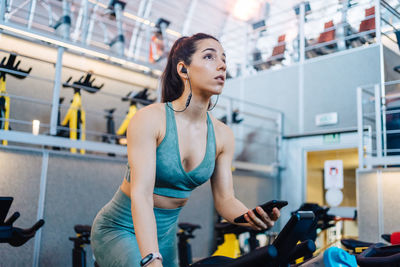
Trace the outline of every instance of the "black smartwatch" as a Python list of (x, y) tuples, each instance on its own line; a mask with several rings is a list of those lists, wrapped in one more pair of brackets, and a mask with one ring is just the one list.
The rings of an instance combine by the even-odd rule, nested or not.
[(161, 254), (157, 252), (153, 252), (155, 253), (151, 253), (144, 257), (140, 262), (140, 266), (142, 267), (146, 266), (152, 262), (157, 259), (161, 260), (161, 263), (163, 259)]

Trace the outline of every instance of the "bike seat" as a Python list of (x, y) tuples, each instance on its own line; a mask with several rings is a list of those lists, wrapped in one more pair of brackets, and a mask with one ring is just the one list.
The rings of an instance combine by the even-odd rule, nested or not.
[(180, 228), (185, 231), (189, 231), (190, 232), (196, 229), (200, 229), (201, 227), (200, 225), (188, 223), (180, 223), (178, 224), (179, 228)]
[(79, 234), (83, 234), (86, 233), (90, 234), (91, 230), (91, 226), (89, 225), (75, 225), (74, 228), (75, 232)]
[(355, 250), (355, 248), (362, 247), (369, 247), (375, 243), (373, 243), (365, 242), (353, 239), (342, 239), (341, 242), (346, 248), (351, 250)]
[(400, 245), (396, 245), (388, 246), (382, 243), (378, 243), (372, 245), (367, 249), (360, 254), (356, 256), (358, 265), (362, 267), (367, 266), (399, 266), (400, 260)]

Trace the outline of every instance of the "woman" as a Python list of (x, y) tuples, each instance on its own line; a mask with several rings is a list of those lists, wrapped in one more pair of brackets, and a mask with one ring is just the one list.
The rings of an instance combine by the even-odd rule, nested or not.
[(273, 226), (274, 222), (280, 215), (278, 209), (274, 209), (271, 219), (259, 206), (257, 211), (261, 215), (261, 219), (234, 197), (231, 168), (234, 151), (234, 137), (232, 131), (224, 124), (208, 114), (211, 96), (221, 94), (226, 75), (225, 55), (221, 45), (217, 39), (209, 35), (200, 33), (189, 37), (183, 37), (177, 40), (171, 49), (162, 79), (162, 103), (153, 104), (142, 109), (133, 117), (129, 125), (127, 134), (128, 142), (128, 160), (130, 168), (120, 188), (112, 199), (96, 216), (92, 229), (91, 243), (96, 260), (101, 267), (110, 266), (177, 266), (176, 230), (179, 212), (186, 202), (192, 189), (205, 182), (211, 177), (211, 184), (216, 209), (220, 215), (231, 223), (236, 217), (246, 213), (247, 225), (257, 230), (266, 229)]

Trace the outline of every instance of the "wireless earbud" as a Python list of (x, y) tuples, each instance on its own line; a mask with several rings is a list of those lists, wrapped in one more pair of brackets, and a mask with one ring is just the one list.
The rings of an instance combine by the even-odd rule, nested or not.
[(185, 73), (187, 76), (187, 80), (188, 78), (190, 88), (190, 92), (187, 98), (187, 100), (185, 104), (185, 108), (181, 110), (176, 110), (167, 103), (167, 106), (172, 110), (175, 112), (182, 112), (186, 110), (190, 103), (192, 96), (192, 91), (191, 84), (187, 69), (185, 68), (187, 67), (182, 67), (181, 69), (181, 73)]

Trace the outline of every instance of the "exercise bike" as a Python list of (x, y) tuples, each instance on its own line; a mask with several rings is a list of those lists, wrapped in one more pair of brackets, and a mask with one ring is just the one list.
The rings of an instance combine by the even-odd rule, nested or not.
[[(249, 243), (249, 252), (253, 251), (259, 247), (259, 242), (256, 235), (265, 231), (257, 231), (250, 228), (225, 222), (220, 222), (215, 224), (216, 238), (217, 248), (212, 256), (224, 256), (232, 258), (238, 258), (245, 253), (239, 244), (238, 235), (245, 233), (249, 233), (248, 243)], [(178, 233), (178, 244), (179, 266), (182, 267), (186, 267), (193, 263), (192, 250), (189, 240), (195, 237), (193, 233), (196, 229), (201, 229), (200, 225), (188, 223), (178, 223), (179, 230)]]
[[(231, 116), (231, 122), (234, 124), (239, 124), (244, 120), (243, 118), (239, 118), (239, 111), (240, 110), (236, 109), (232, 111)], [(218, 120), (222, 121), (225, 124), (227, 124), (227, 115), (225, 115)]]
[[(24, 70), (18, 68), (21, 61), (19, 60), (15, 65), (16, 55), (14, 54), (10, 54), (7, 63), (5, 63), (7, 57), (4, 57), (0, 63), (0, 69), (7, 69), (5, 70), (0, 70), (0, 130), (4, 130), (6, 131), (10, 130), (9, 122), (10, 110), (10, 99), (7, 95), (6, 86), (6, 75), (10, 75), (18, 79), (24, 79), (28, 76), (32, 69)], [(3, 145), (7, 145), (9, 141), (5, 140), (1, 140)]]
[(222, 256), (214, 256), (199, 261), (189, 266), (196, 267), (216, 266), (229, 267), (255, 266), (264, 267), (279, 267), (288, 266), (297, 259), (306, 255), (312, 254), (315, 250), (315, 243), (309, 240), (299, 243), (299, 241), (304, 239), (305, 235), (314, 222), (314, 214), (310, 211), (300, 211), (293, 214), (287, 223), (272, 244), (254, 250), (245, 255), (241, 256), (236, 259)]
[(116, 133), (115, 130), (115, 124), (113, 114), (116, 108), (110, 109), (105, 109), (106, 115), (105, 117), (107, 122), (107, 134), (103, 136), (102, 141), (108, 143), (126, 145), (126, 133), (129, 123), (131, 119), (136, 113), (138, 109), (137, 107), (138, 103), (139, 103), (145, 106), (153, 103), (156, 99), (149, 99), (148, 87), (143, 89), (143, 90), (137, 93), (133, 91), (129, 92), (126, 96), (121, 99), (123, 101), (130, 101), (130, 107), (128, 112)]
[[(304, 239), (304, 235), (312, 224), (314, 220), (314, 214), (308, 211), (306, 212), (300, 212), (293, 214), (288, 222), (275, 240), (272, 245), (265, 246), (257, 249), (237, 258), (233, 258), (222, 256), (214, 256), (203, 259), (193, 264), (181, 265), (180, 266), (204, 267), (208, 266), (235, 267), (249, 266), (270, 267), (286, 267), (291, 262), (298, 258), (311, 253), (316, 250), (313, 241), (306, 241), (298, 244), (298, 241)], [(69, 238), (74, 242), (73, 259), (74, 267), (86, 267), (86, 253), (82, 252), (84, 246), (90, 243), (89, 237), (90, 235), (90, 226), (77, 226), (74, 227), (77, 234), (76, 238)], [(187, 224), (180, 227), (192, 232), (200, 227), (194, 225)]]
[(20, 217), (20, 213), (16, 212), (10, 217), (6, 220), (7, 215), (13, 201), (13, 197), (0, 197), (0, 243), (7, 243), (12, 246), (17, 247), (21, 246), (34, 237), (35, 233), (44, 225), (44, 220), (42, 219), (38, 221), (30, 228), (24, 229), (13, 226), (14, 222)]
[[(70, 240), (74, 242), (74, 246), (72, 252), (72, 259), (73, 267), (85, 267), (87, 266), (86, 261), (86, 254), (85, 247), (86, 245), (90, 245), (90, 238), (91, 226), (89, 225), (75, 225), (74, 228), (76, 235), (75, 237), (69, 237), (69, 241)], [(93, 262), (95, 267), (99, 267), (97, 263)]]
[[(64, 137), (69, 136), (70, 139), (74, 140), (78, 139), (84, 141), (86, 138), (85, 130), (86, 126), (86, 117), (84, 109), (82, 108), (81, 93), (81, 89), (93, 94), (99, 91), (104, 85), (96, 86), (92, 85), (95, 79), (94, 77), (91, 81), (92, 72), (88, 72), (85, 76), (81, 76), (79, 80), (75, 81), (70, 85), (71, 77), (63, 84), (63, 88), (72, 88), (74, 91), (74, 95), (69, 108), (63, 120), (60, 124), (62, 128), (58, 131), (57, 136), (61, 136)], [(74, 148), (70, 148), (71, 153), (76, 153), (78, 149)], [(84, 155), (85, 150), (81, 148), (80, 153)]]
[(357, 263), (360, 267), (367, 266), (400, 266), (400, 232), (396, 232), (391, 234), (382, 234), (381, 237), (387, 242), (391, 244), (389, 245), (380, 242), (378, 243), (374, 243), (356, 240), (354, 239), (342, 239), (341, 244), (356, 257)]
[[(213, 256), (185, 266), (200, 267), (212, 266), (231, 267), (254, 266), (265, 267), (280, 267), (287, 266), (298, 258), (311, 254), (315, 251), (315, 244), (310, 239), (299, 243), (300, 240), (304, 240), (306, 234), (314, 223), (315, 214), (311, 211), (300, 211), (293, 214), (288, 222), (284, 227), (272, 244), (256, 249), (245, 255), (235, 258), (220, 256)], [(86, 227), (85, 234), (88, 238), (90, 231), (90, 227)], [(84, 232), (79, 231), (79, 235)], [(86, 255), (82, 253), (78, 255)], [(194, 231), (193, 227), (189, 227), (193, 230)], [(82, 242), (87, 244), (87, 241)], [(193, 226), (197, 229), (199, 227)]]
[[(341, 239), (341, 243), (350, 253), (335, 247), (331, 247), (313, 258), (309, 257), (305, 257), (304, 261), (298, 266), (324, 266), (320, 263), (330, 258), (332, 253), (336, 255), (341, 262), (341, 266), (380, 266), (400, 266), (400, 232), (396, 232), (391, 234), (383, 234), (382, 238), (392, 245), (388, 245), (381, 243), (373, 243), (361, 241), (353, 239)], [(298, 210), (312, 210), (316, 216), (314, 223), (306, 235), (307, 239), (315, 240), (317, 231), (325, 230), (336, 225), (332, 222), (340, 220), (337, 216), (328, 213), (329, 208), (325, 208), (313, 203), (304, 203)], [(356, 219), (356, 213), (355, 215), (354, 220)]]
[(328, 207), (323, 207), (315, 203), (303, 203), (298, 210), (294, 212), (301, 211), (312, 211), (315, 215), (315, 221), (313, 226), (307, 234), (306, 238), (311, 240), (315, 242), (317, 237), (317, 233), (332, 227), (336, 224), (332, 222), (336, 220), (336, 216), (328, 213), (330, 208)]

